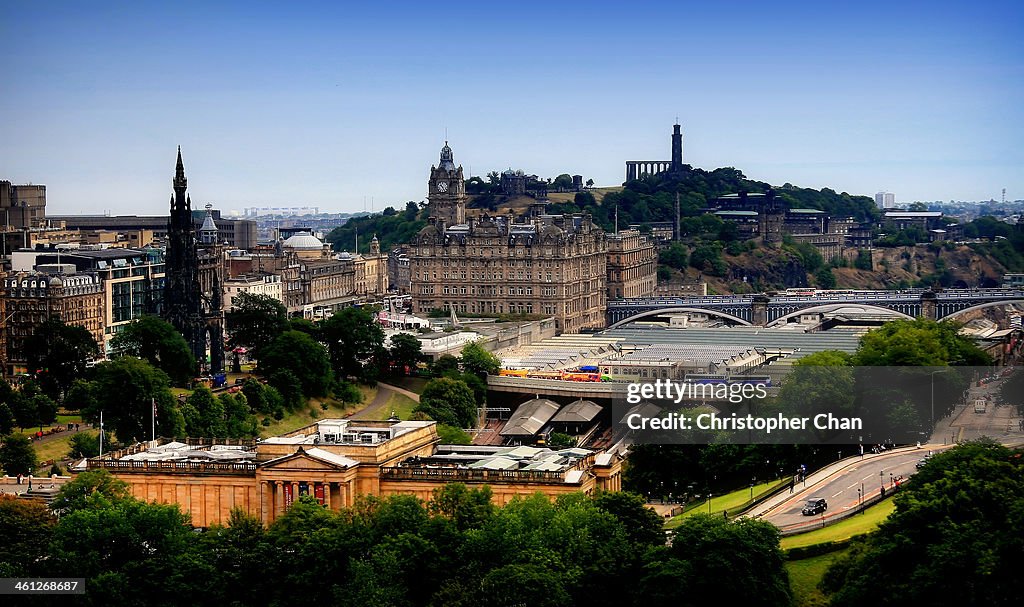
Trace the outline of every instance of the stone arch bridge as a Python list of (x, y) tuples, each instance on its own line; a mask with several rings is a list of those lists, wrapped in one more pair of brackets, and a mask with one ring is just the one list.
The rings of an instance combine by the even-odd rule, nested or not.
[(1024, 289), (1000, 289), (927, 290), (919, 289), (892, 291), (819, 291), (812, 295), (774, 294), (686, 297), (636, 298), (610, 300), (607, 306), (608, 327), (613, 328), (646, 318), (673, 313), (699, 312), (741, 325), (770, 326), (782, 324), (802, 314), (823, 313), (851, 307), (890, 313), (907, 318), (925, 317), (936, 320), (955, 318), (967, 312), (1010, 303), (1024, 303)]

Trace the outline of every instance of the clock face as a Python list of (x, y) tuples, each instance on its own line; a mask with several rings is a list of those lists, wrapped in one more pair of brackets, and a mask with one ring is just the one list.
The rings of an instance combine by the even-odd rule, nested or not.
[(444, 181), (439, 181), (437, 184), (437, 188), (439, 192), (443, 192), (441, 193), (447, 192), (448, 188), (448, 183)]

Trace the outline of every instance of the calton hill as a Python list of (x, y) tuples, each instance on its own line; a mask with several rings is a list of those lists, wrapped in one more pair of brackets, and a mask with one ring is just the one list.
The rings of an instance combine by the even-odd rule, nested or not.
[[(685, 165), (682, 173), (672, 177), (657, 175), (627, 182), (622, 187), (571, 189), (571, 177), (566, 173), (552, 179), (527, 183), (527, 195), (503, 195), (499, 173), (467, 179), (468, 213), (493, 214), (522, 213), (546, 191), (548, 213), (590, 213), (597, 225), (610, 232), (619, 227), (635, 225), (643, 232), (651, 232), (651, 224), (674, 223), (678, 194), (681, 235), (680, 241), (660, 248), (658, 281), (707, 281), (710, 293), (724, 294), (757, 292), (797, 287), (868, 289), (893, 289), (919, 287), (997, 287), (1004, 273), (1024, 271), (1024, 234), (1013, 226), (986, 215), (963, 224), (963, 238), (971, 243), (927, 243), (927, 236), (912, 228), (887, 233), (877, 226), (882, 214), (871, 197), (798, 187), (788, 183), (779, 186), (748, 179), (736, 168), (721, 168), (709, 171)], [(826, 260), (813, 245), (784, 238), (778, 243), (766, 243), (760, 238), (743, 240), (733, 223), (704, 212), (717, 197), (739, 193), (767, 193), (770, 189), (786, 208), (813, 209), (873, 226), (873, 247)], [(370, 235), (376, 234), (384, 251), (407, 243), (427, 222), (425, 203), (411, 201), (375, 214), (351, 219), (326, 237), (336, 250), (352, 250), (358, 240), (360, 252), (368, 252)], [(922, 203), (914, 203), (909, 210), (926, 210)]]

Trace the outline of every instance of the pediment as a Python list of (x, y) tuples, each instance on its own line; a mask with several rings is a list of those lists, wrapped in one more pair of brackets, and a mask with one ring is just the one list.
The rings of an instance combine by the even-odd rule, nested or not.
[(326, 458), (301, 451), (266, 462), (261, 468), (267, 470), (316, 470), (329, 471), (346, 470), (357, 463), (340, 456), (336, 456), (329, 458), (337, 461), (331, 461)]

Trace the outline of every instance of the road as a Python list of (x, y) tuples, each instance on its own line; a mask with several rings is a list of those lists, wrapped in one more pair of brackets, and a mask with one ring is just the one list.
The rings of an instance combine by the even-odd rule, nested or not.
[(783, 529), (807, 523), (817, 517), (808, 517), (801, 514), (802, 505), (811, 497), (827, 499), (828, 509), (825, 514), (826, 518), (857, 506), (862, 496), (869, 497), (880, 493), (883, 484), (887, 493), (891, 491), (896, 478), (901, 477), (906, 478), (916, 472), (916, 463), (927, 453), (927, 449), (902, 451), (851, 462), (838, 473), (805, 488), (798, 483), (799, 490), (762, 518)]
[[(954, 443), (986, 436), (1008, 445), (1024, 445), (1024, 433), (1020, 426), (1020, 419), (1014, 407), (993, 405), (995, 398), (1003, 379), (980, 386), (971, 387), (965, 401), (956, 407), (950, 416), (938, 421), (930, 443), (918, 449), (910, 448), (886, 454), (849, 458), (810, 475), (806, 484), (798, 484), (795, 493), (769, 500), (759, 512), (753, 513), (783, 529), (797, 527), (823, 517), (808, 517), (801, 514), (802, 505), (811, 497), (827, 499), (828, 507), (824, 520), (857, 506), (861, 498), (879, 494), (884, 484), (887, 492), (892, 489), (893, 479), (900, 476), (909, 479), (916, 471), (916, 464), (928, 451), (935, 452), (950, 448)], [(973, 405), (974, 398), (992, 396), (985, 413), (975, 413)]]

